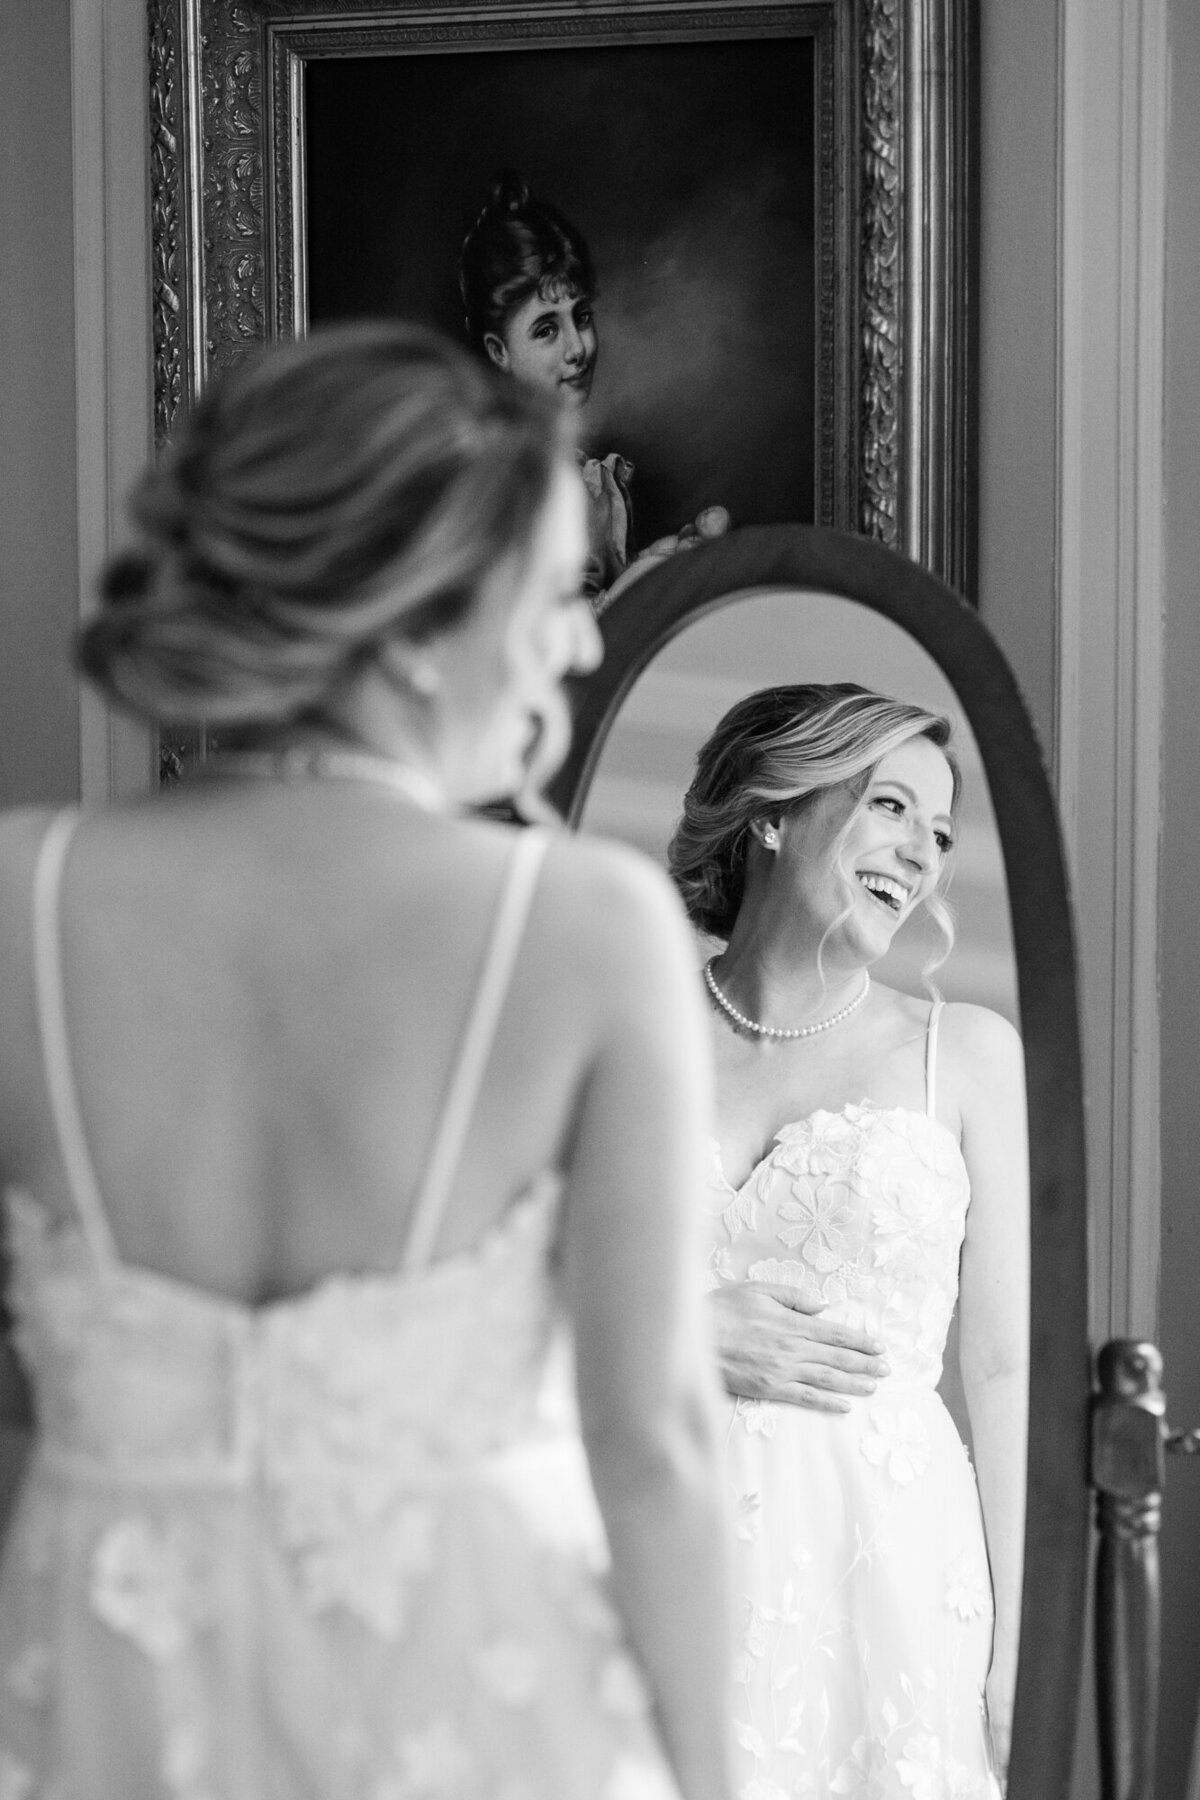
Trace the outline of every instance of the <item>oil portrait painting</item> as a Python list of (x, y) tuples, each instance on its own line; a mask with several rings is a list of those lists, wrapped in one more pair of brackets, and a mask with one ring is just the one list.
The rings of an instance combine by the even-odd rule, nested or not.
[(589, 455), (619, 454), (633, 466), (634, 537), (643, 545), (713, 505), (724, 506), (738, 525), (811, 520), (815, 517), (814, 43), (812, 37), (310, 60), (305, 76), (308, 322), (365, 314), (415, 317), (464, 338), (457, 270), (461, 245), (500, 170), (519, 171), (536, 195), (561, 211), (587, 243), (595, 270), (596, 372), (581, 431)]

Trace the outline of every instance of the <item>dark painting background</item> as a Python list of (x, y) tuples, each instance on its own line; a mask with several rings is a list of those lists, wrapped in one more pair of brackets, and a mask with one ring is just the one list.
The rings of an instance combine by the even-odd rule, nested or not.
[(635, 539), (642, 545), (713, 503), (725, 504), (738, 524), (814, 519), (815, 329), (813, 44), (810, 38), (311, 60), (307, 69), (307, 228), (310, 323), (371, 313), (416, 317), (463, 338), (455, 269), (459, 246), (500, 167), (517, 167), (584, 232), (598, 269), (600, 356), (583, 432), (591, 453), (618, 450), (634, 462)]

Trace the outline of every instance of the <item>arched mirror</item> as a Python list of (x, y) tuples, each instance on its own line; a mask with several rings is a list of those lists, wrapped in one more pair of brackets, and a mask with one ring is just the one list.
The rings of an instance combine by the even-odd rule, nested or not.
[[(952, 714), (965, 780), (952, 896), (958, 921), (955, 950), (937, 978), (947, 998), (981, 1001), (1018, 1024), (1025, 1044), (1031, 1187), (1031, 1368), (1025, 1564), (1017, 1698), (1009, 1788), (1011, 1800), (1059, 1800), (1068, 1783), (1081, 1666), (1088, 1507), (1086, 1473), (1089, 1378), (1086, 1326), (1086, 1231), (1081, 1078), (1070, 909), (1053, 799), (1030, 721), (1006, 663), (973, 610), (919, 567), (867, 540), (816, 528), (787, 526), (735, 532), (725, 541), (674, 558), (636, 582), (603, 617), (606, 661), (578, 690), (575, 744), (552, 795), (572, 823), (629, 841), (661, 861), (700, 744), (731, 703), (754, 690), (784, 682), (850, 681)], [(920, 993), (925, 947), (900, 935), (878, 973), (897, 987)], [(942, 1393), (960, 1428), (967, 1425), (950, 1341)]]

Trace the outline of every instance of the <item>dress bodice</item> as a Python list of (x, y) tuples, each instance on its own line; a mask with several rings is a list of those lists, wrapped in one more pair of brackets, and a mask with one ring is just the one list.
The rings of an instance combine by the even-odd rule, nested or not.
[(790, 1286), (824, 1307), (823, 1318), (878, 1334), (884, 1341), (893, 1381), (934, 1387), (940, 1377), (944, 1345), (957, 1294), (959, 1261), (970, 1194), (966, 1165), (954, 1134), (931, 1114), (902, 1107), (879, 1107), (865, 1101), (787, 1124), (742, 1185), (735, 1189), (724, 1176), (718, 1146), (712, 1145), (709, 1184), (710, 1222), (707, 1279), (709, 1287), (746, 1279)]
[(38, 1202), (22, 1192), (7, 1195), (15, 1339), (33, 1389), (43, 1455), (80, 1476), (162, 1484), (282, 1484), (296, 1474), (356, 1481), (373, 1470), (397, 1487), (420, 1488), (462, 1478), (533, 1425), (555, 1306), (550, 1261), (560, 1183), (549, 1176), (532, 1186), (477, 1246), (409, 1272), (333, 1275), (299, 1296), (256, 1307), (239, 1304), (170, 1277), (118, 1261), (101, 1263), (78, 1227), (53, 1223)]
[(303, 1293), (259, 1306), (247, 1305), (123, 1259), (113, 1234), (87, 1144), (70, 1055), (58, 925), (62, 869), (79, 816), (66, 813), (51, 825), (39, 859), (34, 898), (34, 964), (47, 1086), (74, 1207), (73, 1217), (54, 1220), (34, 1195), (10, 1189), (5, 1197), (12, 1272), (8, 1298), (37, 1413), (39, 1464), (70, 1482), (151, 1491), (239, 1492), (270, 1521), (268, 1529), (292, 1551), (322, 1543), (335, 1561), (387, 1568), (408, 1559), (402, 1543), (418, 1496), (481, 1479), (486, 1464), (537, 1429), (539, 1392), (555, 1311), (551, 1262), (562, 1180), (550, 1170), (535, 1179), (468, 1251), (432, 1258), (547, 841), (537, 831), (516, 834), (478, 984), (450, 1073), (427, 1164), (391, 1269), (332, 1272)]

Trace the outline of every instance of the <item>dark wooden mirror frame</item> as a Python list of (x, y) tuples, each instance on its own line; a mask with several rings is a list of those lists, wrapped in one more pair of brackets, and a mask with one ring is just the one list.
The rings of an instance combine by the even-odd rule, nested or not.
[[(1008, 1800), (1062, 1800), (1069, 1786), (1082, 1667), (1089, 1530), (1088, 1445), (1091, 1376), (1087, 1316), (1087, 1233), (1082, 1071), (1071, 907), (1055, 802), (1030, 718), (1008, 664), (974, 610), (935, 576), (876, 542), (819, 526), (752, 527), (663, 563), (626, 590), (600, 620), (607, 653), (597, 672), (575, 686), (575, 740), (549, 796), (570, 823), (578, 824), (605, 741), (626, 697), (653, 657), (684, 628), (737, 599), (765, 591), (827, 594), (857, 602), (900, 626), (931, 656), (952, 686), (974, 733), (984, 765), (1005, 861), (1026, 1061), (1030, 1139), (1032, 1271), (1030, 1413), (1024, 1590), (1016, 1708)], [(794, 660), (780, 678), (803, 679), (803, 639), (798, 633)]]

